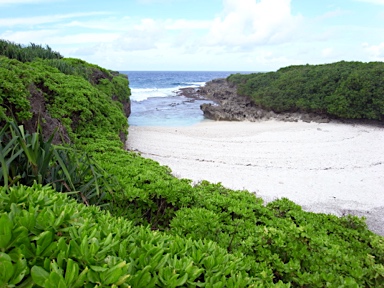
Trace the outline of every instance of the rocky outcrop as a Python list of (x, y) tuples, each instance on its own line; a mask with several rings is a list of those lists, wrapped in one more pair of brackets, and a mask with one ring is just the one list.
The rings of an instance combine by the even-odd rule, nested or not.
[(130, 116), (131, 112), (131, 103), (130, 99), (126, 100), (119, 100), (119, 98), (118, 97), (114, 95), (112, 98), (113, 101), (117, 101), (121, 103), (122, 104), (122, 108), (125, 116), (128, 118)]
[(203, 87), (196, 91), (202, 97), (211, 100), (216, 104), (202, 104), (200, 107), (206, 118), (218, 121), (220, 120), (227, 121), (252, 121), (274, 119), (290, 122), (296, 122), (300, 120), (306, 122), (317, 122), (322, 123), (331, 121), (330, 119), (322, 115), (303, 113), (276, 113), (262, 109), (255, 104), (250, 97), (246, 96), (237, 95), (237, 88), (226, 81), (226, 79), (216, 79), (209, 82)]
[(181, 88), (175, 93), (179, 96), (184, 96), (188, 98), (197, 99), (204, 99), (204, 98), (200, 93), (200, 87), (184, 87), (186, 88)]
[(25, 128), (29, 133), (35, 133), (38, 129), (38, 125), (40, 125), (42, 129), (43, 138), (48, 139), (55, 132), (52, 142), (54, 144), (71, 143), (70, 138), (66, 129), (58, 119), (52, 118), (46, 108), (46, 104), (44, 96), (42, 91), (38, 89), (34, 84), (30, 84), (29, 89), (30, 95), (30, 101), (32, 117), (31, 119), (23, 123)]
[(123, 100), (125, 101), (121, 101), (123, 108), (124, 113), (127, 118), (130, 116), (131, 112), (131, 104), (130, 100)]

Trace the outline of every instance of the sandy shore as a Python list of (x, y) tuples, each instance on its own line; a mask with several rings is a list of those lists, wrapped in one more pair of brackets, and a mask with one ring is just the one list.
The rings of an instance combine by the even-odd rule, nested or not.
[(140, 151), (144, 157), (150, 158), (170, 167), (177, 177), (187, 178), (197, 182), (201, 180), (220, 182), (225, 186), (237, 190), (245, 189), (256, 194), (267, 202), (278, 198), (285, 197), (303, 206), (305, 210), (316, 212), (332, 213), (337, 215), (352, 214), (366, 217), (369, 227), (377, 233), (384, 235), (384, 128), (375, 126), (328, 123), (279, 122), (271, 120), (263, 122), (217, 122), (209, 121), (188, 127), (130, 127), (127, 145), (128, 149)]

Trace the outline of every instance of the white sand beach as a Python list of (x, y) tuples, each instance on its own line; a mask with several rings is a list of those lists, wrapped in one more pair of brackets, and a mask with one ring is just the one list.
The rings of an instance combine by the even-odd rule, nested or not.
[(261, 122), (222, 122), (206, 121), (190, 127), (146, 127), (130, 126), (127, 149), (140, 151), (142, 156), (150, 158), (170, 167), (176, 177), (191, 179), (196, 182), (203, 180), (214, 182), (221, 182), (224, 186), (238, 190), (244, 189), (255, 193), (267, 202), (279, 198), (285, 197), (301, 205), (308, 211), (328, 213), (339, 215), (351, 214), (366, 217), (369, 227), (378, 234), (384, 235), (384, 127), (358, 124), (286, 122), (272, 120)]

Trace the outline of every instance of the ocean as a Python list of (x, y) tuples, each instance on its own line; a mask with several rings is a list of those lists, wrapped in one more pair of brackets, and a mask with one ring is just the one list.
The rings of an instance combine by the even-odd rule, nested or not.
[(212, 103), (206, 100), (188, 98), (184, 96), (177, 95), (177, 91), (181, 88), (202, 86), (208, 81), (219, 78), (224, 78), (236, 72), (210, 72), (204, 71), (200, 72), (194, 71), (121, 71), (121, 73), (128, 75), (131, 92), (131, 107), (132, 111), (128, 121), (130, 126), (187, 126), (195, 124), (204, 120), (203, 114), (199, 106), (204, 103)]

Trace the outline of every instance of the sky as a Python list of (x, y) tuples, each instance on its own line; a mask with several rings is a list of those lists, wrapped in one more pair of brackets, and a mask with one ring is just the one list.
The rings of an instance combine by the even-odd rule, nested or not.
[(384, 61), (384, 0), (124, 0), (102, 0), (0, 0), (0, 38), (21, 44), (33, 43), (47, 45), (64, 56), (78, 58), (108, 69), (125, 71), (274, 71), (285, 66), (304, 64), (321, 64), (339, 61)]

